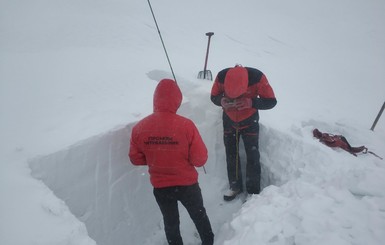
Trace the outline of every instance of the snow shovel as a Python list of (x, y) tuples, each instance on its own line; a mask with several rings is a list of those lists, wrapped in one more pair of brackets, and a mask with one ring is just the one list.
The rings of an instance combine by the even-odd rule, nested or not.
[(198, 79), (207, 79), (212, 81), (212, 74), (210, 70), (207, 70), (207, 65), (209, 50), (211, 36), (215, 34), (213, 32), (209, 32), (205, 35), (208, 36), (208, 42), (206, 56), (205, 61), (204, 70), (199, 72), (198, 75)]

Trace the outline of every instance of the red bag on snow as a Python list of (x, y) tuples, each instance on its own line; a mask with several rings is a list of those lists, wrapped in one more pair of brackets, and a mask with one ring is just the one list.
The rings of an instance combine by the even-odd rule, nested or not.
[(314, 129), (313, 132), (313, 136), (318, 139), (319, 139), (319, 141), (326, 145), (330, 147), (338, 147), (354, 155), (355, 156), (357, 156), (357, 153), (364, 153), (362, 154), (370, 153), (381, 159), (383, 159), (371, 151), (368, 151), (368, 148), (364, 146), (354, 147), (351, 146), (343, 135), (335, 135), (327, 133), (323, 133), (318, 130), (319, 129)]

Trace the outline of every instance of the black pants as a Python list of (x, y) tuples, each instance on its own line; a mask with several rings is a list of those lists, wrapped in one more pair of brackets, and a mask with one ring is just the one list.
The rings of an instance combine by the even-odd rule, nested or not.
[(226, 155), (227, 169), (230, 188), (243, 190), (242, 174), (239, 153), (239, 140), (242, 138), (244, 145), (247, 158), (246, 169), (246, 191), (250, 194), (260, 194), (261, 167), (260, 163), (259, 142), (259, 125), (258, 120), (250, 120), (248, 125), (235, 125), (225, 119), (224, 122), (224, 143), (226, 150)]
[(183, 241), (180, 232), (180, 225), (178, 205), (179, 200), (187, 210), (196, 227), (202, 241), (202, 245), (212, 245), (214, 240), (214, 236), (212, 231), (210, 222), (203, 204), (203, 200), (200, 187), (198, 183), (188, 186), (180, 186), (161, 188), (154, 188), (154, 195), (162, 213), (165, 227), (166, 237), (170, 245), (182, 245)]

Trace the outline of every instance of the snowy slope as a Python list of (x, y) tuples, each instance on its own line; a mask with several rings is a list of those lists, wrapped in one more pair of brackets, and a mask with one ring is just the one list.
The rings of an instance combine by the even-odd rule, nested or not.
[[(345, 0), (331, 1), (241, 1), (185, 1), (166, 0), (152, 3), (184, 98), (179, 113), (195, 121), (209, 149), (209, 160), (206, 166), (207, 174), (199, 168), (201, 186), (217, 244), (382, 244), (385, 237), (385, 162), (371, 155), (355, 156), (325, 147), (312, 137), (311, 129), (345, 135), (353, 146), (365, 145), (381, 156), (385, 157), (385, 123), (383, 114), (374, 132), (369, 130), (385, 98), (385, 32), (383, 28), (385, 5), (381, 0), (354, 2)], [(171, 75), (147, 2), (142, 0), (81, 1), (67, 0), (8, 1), (0, 0), (0, 234), (0, 243), (12, 245), (35, 244), (165, 244), (161, 215), (152, 195), (146, 167), (132, 167), (127, 159), (128, 141), (132, 124), (152, 112), (152, 94), (158, 80)], [(223, 204), (221, 193), (227, 188), (221, 122), (221, 110), (210, 103), (209, 96), (212, 82), (195, 79), (203, 67), (208, 31), (213, 31), (208, 68), (215, 74), (221, 69), (238, 63), (259, 68), (266, 73), (276, 93), (278, 104), (273, 110), (261, 112), (261, 132), (260, 141), (264, 191), (242, 205), (241, 200)], [(193, 225), (185, 210), (181, 207), (181, 229), (185, 244), (199, 244)]]

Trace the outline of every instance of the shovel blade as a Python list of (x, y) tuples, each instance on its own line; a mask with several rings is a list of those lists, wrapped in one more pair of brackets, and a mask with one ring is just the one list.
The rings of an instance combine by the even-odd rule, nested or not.
[(198, 77), (196, 78), (200, 79), (213, 80), (212, 74), (210, 70), (205, 70), (207, 71), (201, 71), (198, 73)]

